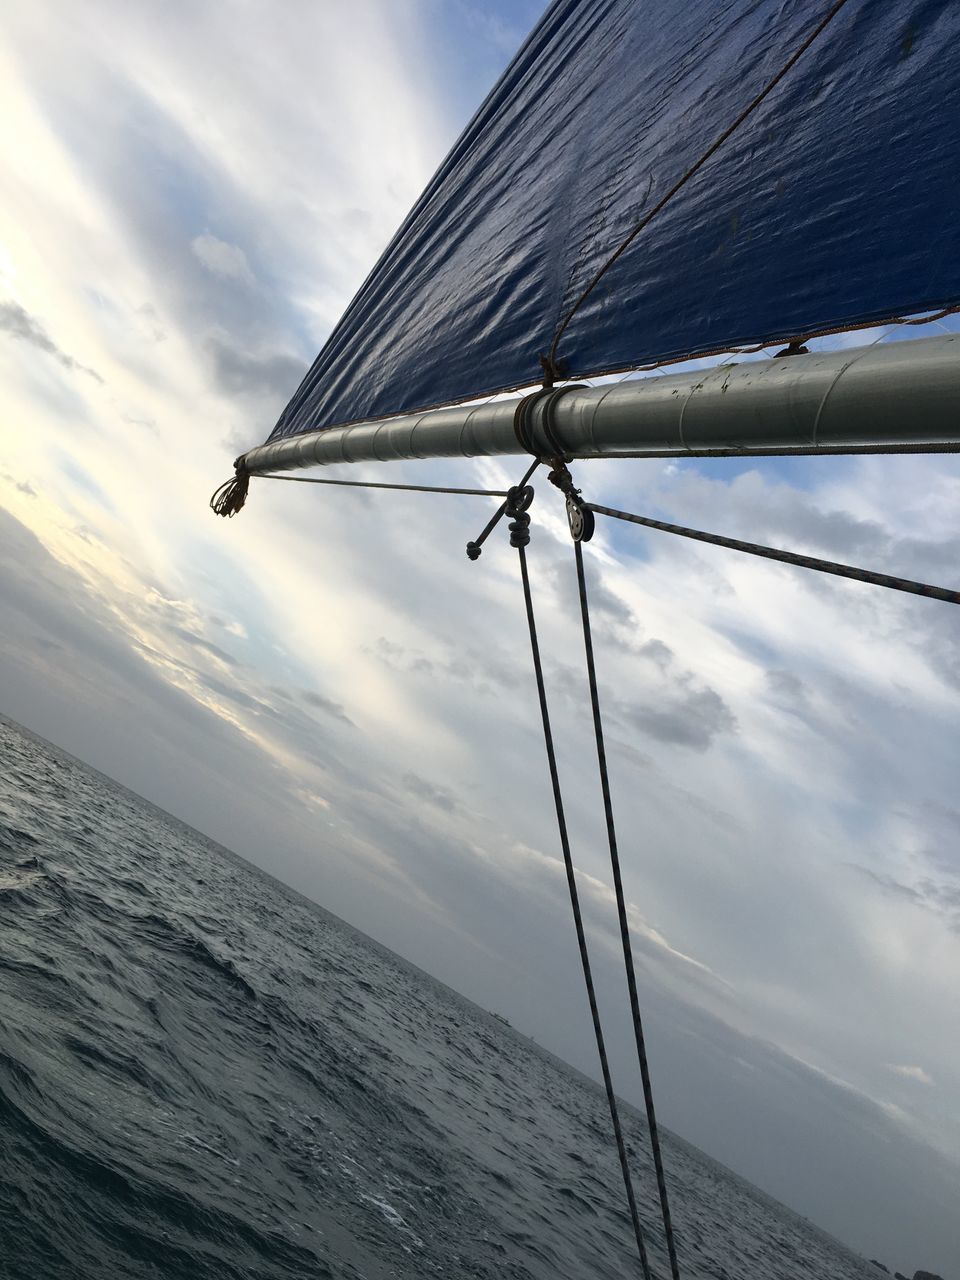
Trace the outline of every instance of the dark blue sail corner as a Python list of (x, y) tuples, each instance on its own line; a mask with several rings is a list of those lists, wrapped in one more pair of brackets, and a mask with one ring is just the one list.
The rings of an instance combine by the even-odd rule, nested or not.
[(555, 0), (461, 136), (341, 319), (269, 438), (446, 404), (541, 381), (541, 362), (566, 320), (555, 354), (578, 377), (950, 306), (960, 301), (960, 225), (954, 213), (960, 143), (960, 5), (946, 0), (848, 0), (759, 106), (622, 253), (578, 306), (591, 281), (640, 222), (787, 62), (833, 7), (804, 0), (745, 0), (721, 6), (703, 0)]

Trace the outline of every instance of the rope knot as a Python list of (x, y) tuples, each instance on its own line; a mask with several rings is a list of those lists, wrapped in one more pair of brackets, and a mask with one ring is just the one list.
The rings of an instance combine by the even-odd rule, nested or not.
[(510, 542), (513, 548), (527, 547), (530, 541), (530, 517), (527, 511), (534, 498), (534, 490), (530, 485), (512, 487), (509, 491), (503, 513), (509, 518)]
[(544, 390), (551, 390), (557, 381), (565, 379), (569, 374), (569, 363), (567, 359), (562, 357), (557, 357), (552, 352), (548, 354), (540, 354), (539, 360), (542, 376), (542, 386)]
[(802, 339), (798, 338), (790, 339), (788, 346), (774, 353), (774, 358), (790, 357), (805, 354), (809, 354), (809, 349), (803, 343)]
[(573, 496), (579, 497), (581, 491), (575, 488), (572, 475), (565, 463), (561, 461), (555, 464), (553, 468), (548, 474), (549, 481), (567, 497)]
[(231, 518), (243, 508), (248, 494), (250, 475), (245, 463), (243, 455), (234, 461), (235, 475), (216, 490), (210, 499), (210, 506), (216, 515), (226, 518)]

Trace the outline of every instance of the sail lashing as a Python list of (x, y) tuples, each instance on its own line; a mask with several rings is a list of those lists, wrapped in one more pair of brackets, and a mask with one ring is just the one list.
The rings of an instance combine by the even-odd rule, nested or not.
[(559, 442), (568, 458), (714, 456), (874, 451), (919, 452), (960, 441), (960, 333), (860, 348), (725, 365), (709, 370), (569, 389), (551, 407), (549, 433), (541, 409), (535, 403), (529, 417), (530, 450), (519, 442), (515, 428), (518, 399), (460, 406), (275, 439), (244, 454), (243, 464), (252, 474), (339, 463), (557, 452), (550, 442)]

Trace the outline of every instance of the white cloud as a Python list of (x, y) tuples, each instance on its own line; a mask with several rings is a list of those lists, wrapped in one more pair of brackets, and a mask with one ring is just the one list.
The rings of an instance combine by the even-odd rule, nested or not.
[(228, 243), (207, 232), (191, 240), (191, 250), (204, 267), (216, 275), (232, 279), (251, 286), (256, 282), (245, 253), (238, 245)]
[(897, 1074), (907, 1079), (929, 1086), (934, 1086), (934, 1081), (930, 1076), (922, 1067), (915, 1065), (898, 1065), (890, 1064), (890, 1069)]

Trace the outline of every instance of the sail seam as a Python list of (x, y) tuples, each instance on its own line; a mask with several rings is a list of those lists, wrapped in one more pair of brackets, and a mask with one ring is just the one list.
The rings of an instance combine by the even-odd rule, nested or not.
[(606, 260), (581, 293), (562, 321), (554, 336), (549, 352), (548, 361), (551, 367), (556, 367), (559, 344), (571, 321), (602, 279), (637, 237), (658, 215), (759, 107), (844, 7), (848, 0), (836, 0), (818, 24), (775, 75), (738, 116), (684, 173), (648, 214), (639, 221)]

